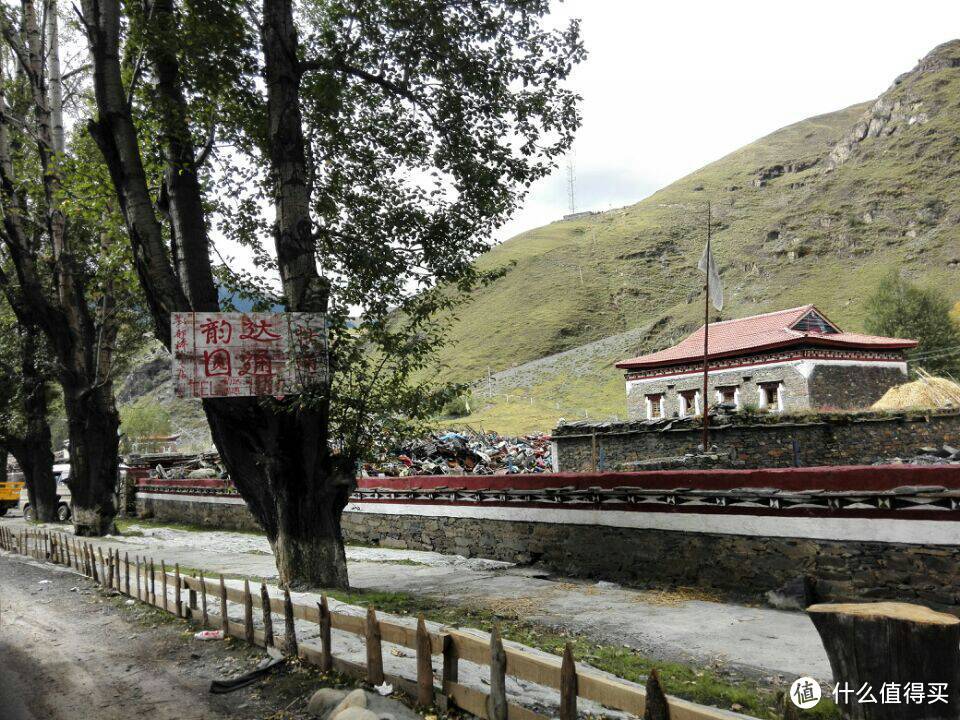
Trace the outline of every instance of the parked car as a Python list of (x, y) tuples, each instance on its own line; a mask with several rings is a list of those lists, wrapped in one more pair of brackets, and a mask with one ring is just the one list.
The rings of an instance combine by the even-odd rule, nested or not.
[[(71, 492), (65, 481), (70, 477), (70, 463), (58, 463), (53, 466), (53, 473), (56, 484), (57, 504), (57, 520), (64, 523), (71, 517), (72, 509), (72, 501)], [(26, 488), (21, 489), (19, 505), (24, 517), (31, 521), (36, 519), (35, 509), (31, 506)]]

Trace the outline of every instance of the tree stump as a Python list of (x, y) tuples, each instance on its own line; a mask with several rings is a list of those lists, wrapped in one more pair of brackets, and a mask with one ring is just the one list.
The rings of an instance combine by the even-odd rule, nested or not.
[[(960, 716), (960, 619), (917, 605), (893, 602), (859, 604), (821, 604), (810, 606), (807, 610), (820, 636), (828, 655), (835, 685), (840, 689), (837, 699), (845, 718), (853, 720), (954, 720)], [(900, 703), (883, 702), (885, 685), (899, 697)], [(941, 690), (943, 700), (931, 701), (933, 692)], [(921, 686), (924, 698), (918, 703), (916, 689)], [(914, 689), (913, 699), (907, 703), (909, 686)], [(872, 694), (876, 702), (864, 702)]]

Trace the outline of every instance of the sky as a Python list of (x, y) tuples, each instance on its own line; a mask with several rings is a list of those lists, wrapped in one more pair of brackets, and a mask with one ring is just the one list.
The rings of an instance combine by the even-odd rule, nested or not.
[[(960, 36), (960, 3), (955, 0), (914, 0), (907, 4), (885, 0), (767, 0), (763, 2), (748, 0), (646, 2), (642, 0), (570, 0), (558, 4), (550, 16), (553, 24), (579, 16), (588, 57), (573, 73), (568, 85), (582, 96), (583, 121), (573, 149), (576, 210), (604, 210), (637, 202), (667, 184), (785, 125), (875, 98), (938, 44)], [(567, 171), (565, 164), (533, 187), (523, 207), (498, 234), (500, 240), (560, 218), (568, 212)]]

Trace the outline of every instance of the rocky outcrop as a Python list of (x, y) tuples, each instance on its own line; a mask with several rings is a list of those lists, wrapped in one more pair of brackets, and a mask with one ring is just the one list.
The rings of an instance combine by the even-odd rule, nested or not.
[(856, 154), (862, 142), (868, 139), (893, 135), (912, 125), (927, 123), (936, 110), (916, 91), (915, 84), (923, 76), (960, 67), (960, 40), (954, 40), (939, 46), (922, 59), (914, 69), (899, 76), (892, 85), (861, 117), (854, 126), (830, 151), (825, 164), (826, 170), (830, 171), (843, 164)]

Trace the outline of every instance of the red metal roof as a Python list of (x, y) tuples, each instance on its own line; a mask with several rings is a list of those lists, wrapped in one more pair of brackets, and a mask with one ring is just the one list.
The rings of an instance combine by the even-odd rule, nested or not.
[[(769, 349), (800, 345), (813, 345), (821, 347), (872, 349), (906, 349), (917, 346), (916, 340), (875, 336), (843, 332), (811, 304), (799, 307), (733, 320), (711, 323), (709, 335), (709, 358), (734, 356)], [(704, 330), (703, 326), (673, 347), (616, 363), (616, 368), (629, 369), (646, 368), (679, 364), (703, 358)], [(792, 327), (813, 311), (836, 331), (830, 333), (797, 330)]]

